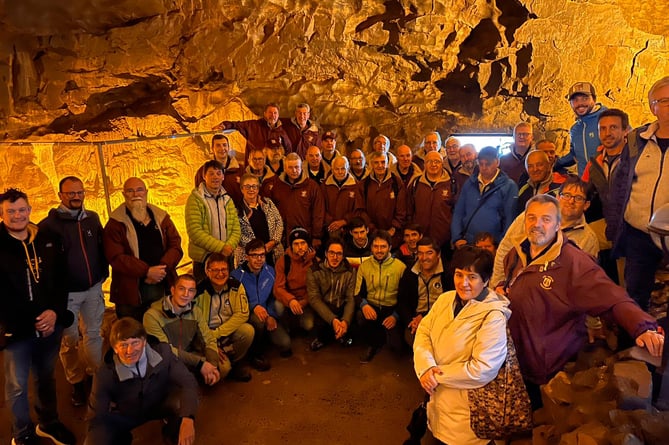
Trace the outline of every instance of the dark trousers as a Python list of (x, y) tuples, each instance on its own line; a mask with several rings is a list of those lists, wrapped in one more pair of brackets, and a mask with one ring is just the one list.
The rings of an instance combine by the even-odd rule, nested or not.
[(165, 284), (161, 283), (155, 284), (147, 284), (143, 282), (139, 285), (139, 290), (141, 301), (139, 305), (119, 304), (115, 304), (115, 311), (118, 319), (125, 317), (131, 317), (143, 324), (143, 315), (154, 302), (161, 299), (165, 296)]
[(376, 349), (381, 348), (387, 341), (392, 348), (398, 351), (401, 349), (401, 336), (398, 322), (395, 327), (389, 330), (384, 327), (382, 323), (388, 316), (392, 315), (395, 310), (395, 306), (385, 307), (370, 305), (376, 312), (377, 316), (376, 320), (370, 320), (366, 319), (361, 311), (358, 312), (358, 320), (360, 328), (360, 333), (361, 339), (371, 347)]
[(644, 311), (649, 311), (651, 292), (654, 286), (655, 273), (662, 259), (662, 252), (652, 241), (649, 235), (625, 223), (625, 252), (626, 260), (624, 273), (626, 289), (631, 298), (635, 300)]
[[(326, 344), (330, 343), (335, 340), (335, 334), (332, 325), (315, 313), (314, 322), (314, 330), (316, 338)], [(343, 305), (339, 308), (326, 303), (330, 309), (335, 315), (337, 318), (341, 320), (344, 311), (345, 305)], [(349, 322), (348, 330), (346, 335), (350, 334), (351, 327)]]

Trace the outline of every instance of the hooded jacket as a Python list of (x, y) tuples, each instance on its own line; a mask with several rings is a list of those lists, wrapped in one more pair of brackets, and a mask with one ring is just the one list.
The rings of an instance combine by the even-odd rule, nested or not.
[(365, 203), (365, 209), (370, 221), (370, 231), (381, 229), (388, 230), (393, 226), (398, 233), (404, 226), (407, 220), (407, 191), (403, 184), (402, 180), (388, 169), (385, 175), (381, 180), (377, 180), (372, 171), (365, 179), (361, 180), (358, 184)]
[[(112, 213), (104, 229), (103, 240), (105, 255), (112, 268), (112, 280), (110, 290), (110, 300), (114, 303), (138, 306), (141, 302), (139, 291), (139, 282), (145, 278), (150, 265), (139, 259), (139, 248), (137, 236), (134, 226), (127, 213), (125, 204), (121, 204)], [(148, 204), (160, 229), (163, 245), (163, 252), (160, 263), (166, 266), (166, 277), (167, 285), (171, 286), (176, 280), (176, 267), (183, 256), (183, 252), (181, 248), (181, 238), (175, 226), (167, 212), (155, 206)]]
[(355, 216), (359, 216), (364, 213), (364, 202), (357, 183), (353, 177), (349, 174), (340, 187), (334, 179), (334, 175), (330, 175), (321, 186), (325, 203), (325, 215), (324, 224), (326, 228), (334, 221), (343, 219), (348, 222)]
[(103, 229), (98, 215), (93, 211), (82, 209), (75, 215), (68, 209), (62, 206), (50, 210), (47, 217), (39, 223), (39, 227), (58, 236), (63, 248), (65, 257), (67, 274), (67, 291), (72, 292), (78, 292), (86, 290), (107, 278), (109, 274), (109, 266), (104, 255), (103, 244)]
[[(330, 326), (335, 318), (340, 318), (350, 326), (355, 309), (354, 291), (355, 287), (355, 271), (344, 258), (336, 268), (331, 268), (325, 261), (313, 264), (307, 273), (307, 289), (309, 304)], [(341, 317), (337, 316), (334, 311), (339, 312), (343, 306), (343, 313)]]
[[(402, 324), (407, 325), (414, 317), (418, 315), (417, 310), (419, 299), (419, 288), (421, 268), (419, 264), (414, 264), (411, 268), (407, 267), (404, 272), (400, 280), (398, 290), (398, 305), (397, 310)], [(425, 283), (429, 296), (440, 295), (454, 287), (452, 275), (445, 270), (440, 259), (439, 266), (433, 275)], [(422, 314), (423, 316), (431, 310), (430, 303), (431, 298), (428, 297), (428, 307), (426, 312)]]
[(218, 368), (219, 360), (217, 341), (208, 325), (208, 321), (200, 309), (191, 302), (183, 312), (177, 314), (174, 309), (169, 296), (165, 297), (153, 303), (144, 315), (143, 322), (147, 334), (154, 336), (160, 341), (169, 344), (173, 353), (191, 369), (199, 370), (205, 360)]
[(247, 262), (244, 262), (236, 269), (231, 273), (231, 277), (241, 282), (245, 289), (249, 307), (251, 311), (258, 305), (266, 309), (269, 314), (274, 318), (278, 318), (274, 303), (275, 301), (272, 291), (275, 279), (275, 272), (273, 268), (265, 264), (257, 275), (250, 271)]
[(439, 384), (427, 407), (428, 426), (435, 437), (444, 443), (462, 445), (485, 445), (489, 443), (489, 439), (478, 439), (470, 427), (470, 413), (468, 395), (468, 390), (482, 387), (494, 379), (506, 359), (507, 353), (506, 342), (506, 326), (510, 313), (508, 300), (489, 290), (482, 302), (475, 299), (469, 300), (454, 318), (454, 303), (457, 291), (450, 291), (442, 294), (429, 312), (422, 320), (417, 330), (414, 342), (414, 366), (416, 374), (419, 378), (431, 368), (437, 365), (443, 374), (435, 376)]
[(590, 158), (596, 155), (597, 148), (600, 144), (598, 124), (600, 114), (608, 108), (598, 102), (592, 112), (585, 115), (576, 117), (576, 121), (570, 129), (570, 150), (567, 155), (557, 160), (555, 168), (557, 170), (569, 166), (576, 162), (579, 177), (583, 175), (586, 165)]
[[(40, 336), (35, 328), (35, 318), (46, 310), (53, 310), (57, 316), (57, 324), (63, 327), (69, 327), (73, 321), (73, 314), (67, 310), (66, 271), (62, 248), (57, 238), (47, 231), (38, 229), (37, 225), (28, 223), (28, 240), (20, 241), (9, 234), (4, 222), (0, 222), (0, 274), (3, 278), (2, 301), (2, 309), (0, 313), (0, 322), (6, 330), (6, 339), (9, 343)], [(37, 268), (29, 267), (27, 253), (34, 264), (34, 257), (40, 258)]]
[(587, 339), (585, 323), (586, 314), (594, 317), (608, 314), (634, 338), (646, 331), (657, 327), (657, 320), (641, 310), (622, 288), (611, 281), (597, 264), (595, 259), (564, 239), (562, 232), (558, 231), (556, 240), (543, 254), (529, 262), (524, 250), (529, 248), (529, 242), (524, 234), (514, 240), (514, 248), (505, 258), (505, 275), (510, 278), (508, 296), (514, 312), (508, 324), (516, 346), (520, 366), (525, 378), (536, 384), (546, 384), (579, 351)]
[(422, 174), (409, 186), (409, 203), (410, 215), (408, 220), (421, 225), (425, 235), (430, 236), (440, 247), (451, 240), (452, 207), (455, 203), (450, 175), (446, 170), (442, 170), (442, 175), (431, 185), (427, 178), (427, 173)]
[[(398, 288), (400, 279), (406, 267), (399, 259), (389, 256), (381, 262), (371, 257), (362, 262), (358, 269), (356, 276), (356, 280), (355, 295), (360, 302), (360, 307), (370, 304), (379, 307), (395, 307), (397, 303)], [(396, 319), (400, 318), (395, 312)]]
[[(308, 300), (306, 279), (308, 270), (313, 264), (315, 260), (315, 252), (309, 249), (303, 257), (299, 257), (289, 248), (276, 264), (276, 276), (273, 289), (274, 294), (277, 300), (285, 306), (289, 306), (291, 300), (296, 299), (304, 309), (308, 304)], [(287, 275), (285, 270), (286, 256), (290, 256), (290, 269)]]
[[(239, 242), (241, 235), (241, 230), (234, 203), (228, 194), (223, 189), (221, 194), (212, 198), (202, 183), (191, 192), (186, 203), (185, 212), (185, 218), (187, 233), (189, 238), (188, 251), (190, 258), (194, 261), (203, 263), (208, 255), (215, 252), (221, 252), (226, 245), (235, 248)], [(213, 235), (215, 224), (225, 225), (218, 228), (221, 234), (225, 233), (225, 239), (219, 239)], [(218, 215), (213, 215), (208, 200), (214, 200), (218, 209)]]

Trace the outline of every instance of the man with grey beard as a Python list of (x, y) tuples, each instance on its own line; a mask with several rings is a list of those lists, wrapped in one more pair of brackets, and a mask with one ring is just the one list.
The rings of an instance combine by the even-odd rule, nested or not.
[(153, 302), (161, 299), (169, 288), (176, 280), (176, 267), (183, 255), (181, 247), (181, 237), (167, 212), (153, 205), (147, 203), (148, 188), (140, 178), (132, 177), (124, 182), (123, 191), (125, 202), (113, 211), (104, 230), (103, 241), (105, 255), (112, 268), (112, 281), (110, 291), (110, 300), (115, 304), (117, 317), (131, 316), (141, 322), (144, 313)]

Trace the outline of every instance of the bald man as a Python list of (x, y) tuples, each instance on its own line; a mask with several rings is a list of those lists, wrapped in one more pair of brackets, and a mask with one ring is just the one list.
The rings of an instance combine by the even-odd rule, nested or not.
[(161, 299), (176, 280), (176, 267), (184, 254), (181, 248), (181, 237), (167, 212), (147, 202), (148, 188), (140, 178), (130, 177), (123, 185), (124, 202), (112, 212), (103, 234), (103, 242), (105, 255), (112, 269), (112, 281), (110, 291), (110, 300), (115, 304), (117, 317), (131, 316), (142, 323), (144, 313), (154, 301)]
[(402, 180), (405, 186), (408, 186), (414, 179), (422, 174), (422, 170), (414, 161), (414, 157), (411, 148), (406, 145), (400, 145), (397, 149), (397, 157), (398, 161), (397, 164), (391, 166), (391, 171), (397, 174)]

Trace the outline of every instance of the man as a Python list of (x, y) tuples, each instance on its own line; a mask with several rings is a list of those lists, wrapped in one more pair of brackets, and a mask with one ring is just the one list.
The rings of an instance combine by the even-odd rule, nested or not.
[(404, 339), (408, 345), (412, 347), (418, 325), (442, 293), (453, 288), (453, 281), (450, 274), (445, 271), (442, 263), (439, 245), (428, 237), (424, 237), (417, 242), (418, 260), (414, 265), (406, 268), (399, 282), (398, 293), (398, 307), (397, 311), (400, 317), (401, 326), (405, 326)]
[(361, 363), (369, 363), (385, 343), (388, 335), (391, 346), (399, 350), (400, 341), (397, 326), (399, 316), (396, 310), (399, 281), (406, 267), (403, 263), (390, 255), (391, 237), (387, 231), (378, 230), (372, 238), (372, 251), (373, 257), (362, 262), (357, 272), (355, 289), (356, 301), (360, 301), (360, 312), (358, 316), (362, 338), (368, 346), (365, 352), (360, 359)]
[(509, 277), (508, 297), (514, 309), (508, 325), (516, 347), (520, 366), (534, 407), (541, 407), (539, 386), (548, 382), (580, 349), (586, 340), (585, 315), (598, 316), (608, 312), (636, 341), (638, 346), (647, 348), (652, 355), (660, 356), (665, 338), (656, 331), (657, 323), (654, 318), (643, 312), (624, 291), (610, 280), (592, 257), (564, 239), (560, 226), (561, 220), (558, 200), (548, 195), (537, 195), (528, 202), (525, 217), (525, 233), (514, 240), (514, 248), (505, 259), (505, 276)]
[(396, 157), (389, 151), (390, 147), (390, 139), (386, 136), (381, 134), (374, 138), (372, 145), (372, 149), (371, 153), (383, 153), (387, 155), (389, 167), (397, 163)]
[[(584, 213), (590, 205), (592, 198), (592, 188), (586, 183), (573, 174), (560, 186), (558, 191), (560, 216), (561, 221), (560, 225), (563, 235), (578, 246), (582, 250), (595, 258), (598, 258), (599, 246), (597, 236), (593, 230), (586, 221)], [(504, 260), (508, 252), (513, 249), (513, 240), (524, 234), (525, 210), (515, 219), (508, 229), (504, 237), (500, 242), (497, 251), (491, 285), (495, 286), (506, 278), (503, 276)]]
[(600, 263), (611, 279), (616, 282), (620, 282), (617, 264), (611, 255), (612, 242), (606, 238), (606, 223), (604, 217), (604, 210), (608, 205), (609, 185), (613, 178), (620, 159), (620, 155), (626, 143), (629, 126), (629, 117), (624, 111), (617, 109), (608, 109), (599, 114), (599, 136), (602, 144), (597, 150), (597, 155), (590, 159), (583, 174), (583, 180), (591, 184), (596, 192), (586, 217), (598, 237), (600, 245)]
[(212, 129), (218, 131), (232, 129), (236, 130), (246, 139), (247, 143), (245, 162), (248, 162), (249, 148), (262, 148), (269, 139), (275, 139), (282, 145), (286, 152), (293, 151), (291, 141), (282, 123), (279, 119), (279, 106), (275, 103), (269, 103), (264, 107), (263, 117), (257, 120), (235, 121), (222, 121)]
[(122, 193), (126, 201), (113, 211), (103, 233), (103, 240), (105, 255), (112, 269), (112, 280), (110, 290), (110, 301), (115, 303), (117, 317), (131, 316), (141, 322), (144, 313), (153, 302), (162, 299), (168, 289), (176, 280), (176, 268), (183, 255), (181, 247), (181, 237), (167, 212), (153, 205), (147, 203), (148, 190), (144, 182), (139, 178), (131, 177), (124, 184)]
[(266, 247), (261, 239), (253, 239), (245, 247), (247, 260), (232, 272), (232, 277), (241, 282), (246, 290), (249, 306), (251, 312), (249, 320), (254, 329), (253, 342), (249, 350), (250, 362), (253, 367), (260, 371), (268, 371), (271, 366), (264, 355), (265, 345), (265, 334), (267, 333), (272, 343), (278, 347), (280, 352), (289, 351), (291, 347), (290, 337), (284, 328), (278, 322), (279, 316), (276, 311), (275, 300), (272, 290), (275, 280), (275, 272), (273, 268), (266, 264)]
[(251, 149), (248, 159), (248, 164), (244, 172), (257, 176), (261, 185), (267, 180), (274, 176), (272, 169), (266, 164), (266, 160), (265, 151), (262, 149)]
[(655, 246), (649, 235), (647, 226), (654, 211), (669, 202), (669, 157), (665, 156), (669, 143), (669, 75), (655, 82), (649, 91), (648, 96), (651, 112), (657, 117), (656, 121), (631, 131), (627, 137), (628, 141), (621, 153), (619, 162), (610, 185), (609, 199), (605, 211), (607, 227), (606, 232), (607, 238), (613, 242), (613, 255), (626, 257), (624, 276), (627, 292), (644, 309), (648, 310), (651, 290), (653, 289), (655, 272), (662, 258), (662, 251)]
[[(437, 132), (429, 132), (424, 138), (415, 156), (414, 157), (414, 161), (419, 167), (422, 171), (424, 168), (424, 158), (427, 153), (435, 151), (440, 153), (442, 158), (446, 159), (446, 150), (442, 146), (442, 140), (440, 134)], [(459, 142), (457, 142), (457, 143), (459, 147)], [(399, 153), (399, 147), (398, 149), (398, 155)]]
[(196, 281), (192, 275), (184, 274), (178, 277), (175, 283), (171, 288), (171, 293), (153, 304), (145, 314), (143, 322), (146, 332), (159, 340), (170, 345), (173, 353), (187, 366), (189, 370), (200, 377), (205, 384), (210, 386), (215, 384), (229, 373), (231, 366), (229, 361), (225, 355), (219, 353), (216, 340), (208, 326), (206, 317), (198, 307), (192, 301), (197, 293)]
[(324, 223), (325, 206), (321, 189), (314, 181), (310, 180), (302, 168), (302, 161), (297, 154), (291, 153), (285, 158), (285, 172), (274, 178), (268, 185), (266, 194), (276, 205), (284, 221), (285, 233), (290, 233), (295, 227), (303, 227), (313, 238), (313, 246), (315, 250), (320, 247)]
[(199, 282), (205, 278), (204, 263), (207, 256), (213, 253), (220, 253), (228, 257), (232, 255), (241, 237), (241, 229), (234, 202), (223, 187), (223, 165), (216, 160), (206, 161), (203, 167), (203, 182), (191, 192), (187, 200), (185, 208), (185, 220), (187, 232), (189, 238), (188, 249), (189, 256), (193, 261), (193, 274)]
[(319, 185), (324, 182), (330, 171), (330, 166), (323, 162), (320, 148), (316, 146), (310, 146), (306, 152), (306, 159), (307, 171), (309, 178), (313, 180)]
[(332, 173), (321, 186), (325, 204), (325, 224), (328, 236), (332, 236), (341, 237), (347, 224), (353, 217), (364, 213), (364, 204), (361, 192), (355, 180), (349, 173), (349, 164), (346, 157), (336, 157), (332, 163)]
[[(62, 330), (72, 324), (73, 316), (67, 309), (66, 265), (61, 246), (57, 237), (30, 222), (31, 207), (26, 193), (10, 187), (0, 197), (0, 271), (3, 278), (3, 308), (0, 312), (0, 326), (3, 332), (0, 340), (6, 346), (3, 352), (5, 387), (5, 396), (12, 426), (12, 445), (35, 445), (39, 442), (35, 435), (48, 438), (57, 444), (75, 444), (75, 436), (59, 421), (57, 405), (54, 367), (60, 344)], [(29, 388), (28, 380), (31, 371), (35, 380), (37, 423), (36, 429), (31, 419), (28, 394)]]
[(499, 168), (511, 179), (520, 187), (527, 181), (527, 174), (524, 167), (524, 160), (532, 145), (533, 137), (533, 132), (532, 125), (527, 122), (520, 122), (514, 127), (513, 134), (514, 142), (509, 153), (502, 156), (499, 161)]
[(515, 217), (517, 212), (517, 199), (518, 189), (516, 183), (499, 169), (499, 161), (496, 147), (485, 147), (479, 152), (478, 159), (479, 174), (470, 178), (464, 185), (454, 209), (451, 227), (451, 236), (456, 248), (472, 242), (476, 233), (484, 231), (493, 234), (495, 241), (500, 240)]
[(357, 182), (360, 182), (368, 176), (370, 172), (366, 165), (366, 158), (362, 150), (358, 149), (353, 149), (349, 157), (350, 163), (350, 172)]
[(409, 220), (422, 226), (424, 230), (424, 234), (432, 238), (440, 247), (444, 246), (449, 247), (451, 238), (452, 207), (455, 203), (451, 187), (451, 176), (443, 167), (443, 160), (437, 151), (431, 151), (425, 157), (425, 172), (412, 183), (409, 189), (410, 193), (409, 202)]
[(485, 232), (480, 232), (475, 235), (474, 242), (474, 246), (490, 252), (494, 257), (497, 251), (497, 244), (494, 239), (491, 233)]
[(455, 182), (455, 190), (454, 202), (457, 202), (459, 196), (466, 181), (473, 175), (478, 175), (477, 164), (477, 158), (478, 154), (474, 144), (465, 144), (461, 146), (459, 153), (460, 155), (460, 165), (455, 172), (451, 175)]
[[(240, 187), (240, 178), (243, 173), (237, 160), (234, 156), (230, 154), (230, 144), (227, 136), (220, 134), (215, 134), (212, 138), (211, 144), (213, 159), (221, 163), (223, 167), (224, 176), (223, 183), (223, 187), (236, 204), (241, 203), (242, 197)], [(203, 181), (204, 173), (204, 165), (197, 170), (195, 178), (195, 187), (198, 187)], [(249, 163), (250, 153), (247, 157), (247, 163)]]
[(85, 445), (129, 445), (132, 441), (131, 430), (149, 421), (164, 419), (163, 436), (174, 444), (183, 445), (193, 445), (195, 437), (194, 419), (198, 404), (197, 383), (182, 361), (176, 358), (167, 344), (149, 340), (142, 324), (131, 318), (127, 317), (116, 321), (112, 326), (110, 337), (111, 350), (106, 354), (104, 363), (95, 376), (89, 409), (89, 419)]
[(552, 172), (551, 165), (548, 156), (543, 151), (535, 150), (531, 150), (525, 158), (525, 166), (528, 176), (527, 182), (519, 188), (518, 197), (518, 212), (524, 211), (526, 202), (533, 196), (540, 194), (550, 194), (554, 196), (557, 194), (560, 185), (554, 182)]
[(249, 317), (249, 305), (244, 287), (236, 278), (229, 278), (229, 263), (228, 258), (219, 253), (213, 253), (207, 259), (205, 267), (207, 278), (198, 284), (195, 305), (200, 308), (207, 322), (212, 335), (217, 339), (219, 350), (219, 355), (225, 354), (232, 364), (232, 368), (229, 375), (232, 379), (243, 382), (247, 382), (251, 379), (251, 375), (245, 367), (241, 366), (241, 361), (245, 356), (252, 343), (254, 335), (254, 328), (247, 322)]
[(336, 148), (336, 134), (332, 131), (328, 131), (323, 134), (320, 146), (323, 160), (327, 165), (331, 167), (334, 159), (342, 156)]
[(407, 191), (399, 177), (390, 171), (386, 154), (382, 152), (375, 152), (370, 155), (370, 161), (372, 165), (372, 173), (358, 184), (360, 188), (365, 204), (366, 212), (369, 218), (371, 230), (385, 230), (389, 232), (394, 242), (393, 247), (399, 246), (401, 238), (400, 232), (406, 221), (407, 213)]
[(355, 307), (354, 293), (355, 287), (355, 271), (348, 263), (344, 257), (344, 246), (342, 241), (336, 238), (332, 238), (328, 242), (325, 249), (325, 261), (314, 263), (307, 273), (307, 293), (310, 306), (316, 314), (314, 326), (316, 335), (310, 346), (312, 351), (317, 351), (333, 340), (338, 340), (343, 344), (350, 344), (347, 334), (351, 325)]
[[(536, 143), (536, 149), (543, 152), (548, 156), (550, 165), (551, 165), (551, 170), (554, 170), (557, 158), (556, 153), (557, 148), (554, 142), (547, 139), (543, 139)], [(562, 184), (566, 179), (568, 175), (564, 173), (560, 172), (553, 171), (553, 182), (558, 184)]]
[(266, 159), (266, 165), (274, 176), (283, 173), (284, 166), (283, 162), (285, 154), (285, 150), (278, 138), (273, 138), (268, 140), (264, 146), (264, 150)]
[(298, 103), (295, 109), (294, 117), (290, 118), (280, 118), (280, 120), (294, 151), (304, 160), (308, 147), (315, 145), (320, 145), (320, 141), (318, 129), (314, 122), (310, 120), (310, 106), (306, 103)]
[[(61, 201), (59, 207), (51, 210), (46, 218), (40, 222), (39, 227), (56, 235), (64, 249), (68, 298), (68, 310), (74, 314), (74, 323), (64, 331), (60, 351), (60, 356), (67, 380), (73, 387), (71, 400), (74, 406), (83, 406), (87, 399), (87, 386), (100, 363), (102, 358), (102, 339), (100, 333), (105, 306), (102, 291), (102, 284), (109, 274), (102, 243), (103, 229), (98, 214), (84, 208), (85, 191), (83, 183), (78, 177), (68, 176), (60, 181), (58, 195)], [(80, 338), (80, 319), (83, 338), (80, 349), (78, 346)]]
[(414, 223), (408, 223), (403, 230), (403, 242), (394, 254), (394, 256), (404, 263), (408, 267), (412, 267), (417, 260), (418, 256), (418, 248), (417, 250), (418, 242), (423, 238), (424, 230), (420, 224)]
[(444, 142), (445, 156), (444, 153), (440, 153), (444, 161), (443, 165), (446, 170), (452, 175), (458, 168), (461, 164), (461, 161), (459, 152), (461, 145), (459, 140), (452, 136)]
[(351, 219), (348, 224), (347, 227), (349, 238), (345, 241), (344, 254), (349, 264), (356, 268), (366, 259), (371, 257), (371, 244), (369, 238), (369, 227), (362, 217), (356, 216)]
[[(308, 270), (315, 262), (315, 252), (309, 246), (310, 238), (309, 234), (304, 228), (296, 227), (289, 233), (289, 247), (276, 264), (276, 278), (274, 284), (273, 291), (277, 301), (277, 312), (281, 317), (285, 308), (289, 308), (288, 319), (297, 320), (302, 329), (308, 332), (314, 328), (314, 312), (308, 305), (308, 299), (306, 279)], [(281, 351), (285, 357), (292, 355), (292, 349)]]
[(570, 87), (567, 97), (571, 107), (575, 114), (576, 121), (570, 129), (570, 149), (567, 155), (559, 159), (556, 163), (556, 171), (577, 163), (578, 176), (582, 176), (588, 160), (596, 154), (597, 148), (600, 144), (597, 127), (599, 115), (608, 108), (596, 102), (596, 95), (594, 86), (588, 82), (577, 82)]
[(404, 186), (408, 187), (414, 179), (422, 174), (422, 169), (412, 160), (414, 159), (411, 148), (406, 145), (400, 145), (397, 149), (397, 157), (398, 161), (396, 165), (391, 166), (391, 171), (400, 177)]

